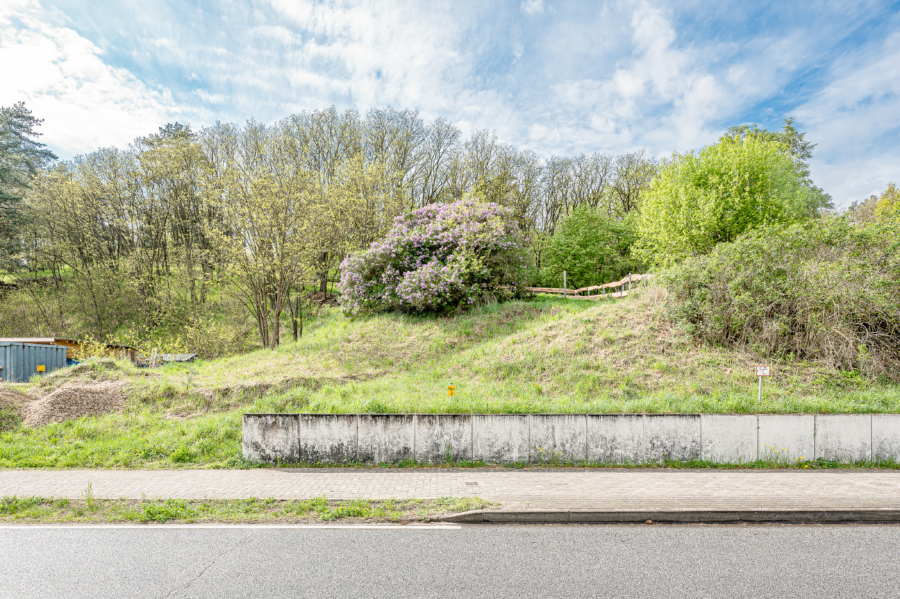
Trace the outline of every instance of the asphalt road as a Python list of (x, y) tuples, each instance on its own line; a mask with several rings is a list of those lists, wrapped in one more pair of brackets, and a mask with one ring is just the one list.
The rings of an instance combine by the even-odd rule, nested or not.
[(257, 528), (0, 528), (0, 597), (23, 598), (224, 597), (230, 598), (319, 597), (667, 597), (900, 597), (900, 526), (669, 526), (665, 525), (601, 526), (484, 526), (439, 529)]

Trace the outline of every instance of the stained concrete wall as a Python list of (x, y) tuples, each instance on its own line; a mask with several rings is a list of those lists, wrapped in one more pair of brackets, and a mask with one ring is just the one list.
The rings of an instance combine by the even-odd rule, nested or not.
[(357, 460), (358, 434), (358, 424), (359, 416), (355, 414), (299, 414), (300, 429), (299, 440), (299, 449), (302, 462), (316, 464), (329, 464), (353, 462)]
[(665, 460), (682, 461), (701, 459), (719, 463), (749, 463), (758, 459), (791, 463), (822, 458), (832, 461), (900, 460), (900, 414), (852, 415), (783, 415), (551, 414), (517, 415), (426, 414), (245, 414), (243, 421), (243, 455), (247, 460), (316, 463), (394, 463), (414, 460), (418, 463), (443, 463), (449, 461), (472, 460), (490, 464), (534, 462), (660, 463)]
[(300, 428), (299, 423), (300, 419), (298, 414), (244, 414), (242, 421), (242, 454), (245, 460), (260, 462), (297, 462), (300, 458)]

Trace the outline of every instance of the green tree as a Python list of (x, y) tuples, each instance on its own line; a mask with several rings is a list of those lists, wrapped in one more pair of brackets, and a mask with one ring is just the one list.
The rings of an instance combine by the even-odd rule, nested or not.
[(550, 241), (543, 257), (543, 279), (547, 284), (562, 286), (562, 272), (567, 272), (567, 282), (571, 288), (600, 284), (621, 278), (626, 274), (640, 270), (642, 265), (631, 256), (631, 247), (636, 239), (636, 235), (633, 216), (622, 219), (611, 218), (601, 213), (600, 208), (581, 206), (574, 209), (570, 215), (562, 220)]
[(707, 253), (718, 243), (733, 241), (738, 235), (763, 223), (786, 223), (795, 222), (811, 216), (809, 190), (804, 181), (804, 172), (792, 158), (784, 143), (758, 135), (725, 136), (716, 144), (708, 146), (697, 153), (675, 154), (663, 164), (643, 199), (637, 249), (638, 256), (652, 263), (666, 265), (688, 257)]
[(40, 169), (48, 165), (56, 156), (35, 139), (41, 134), (36, 130), (44, 120), (35, 118), (22, 101), (10, 107), (0, 107), (0, 265), (4, 265), (16, 251), (18, 244), (17, 233), (22, 223), (23, 213), (21, 209), (21, 201), (32, 177)]
[(807, 206), (810, 216), (817, 216), (822, 210), (829, 210), (833, 208), (833, 204), (831, 196), (815, 185), (810, 178), (810, 169), (807, 161), (812, 158), (814, 149), (817, 145), (805, 140), (805, 133), (797, 130), (794, 126), (795, 118), (787, 117), (783, 128), (778, 131), (770, 131), (761, 128), (756, 125), (742, 125), (729, 128), (723, 137), (742, 139), (753, 137), (767, 141), (773, 141), (782, 144), (783, 151), (790, 156), (796, 167), (801, 182), (807, 193)]
[(900, 193), (894, 183), (890, 183), (886, 191), (881, 194), (875, 207), (874, 214), (876, 219), (885, 219), (900, 218)]

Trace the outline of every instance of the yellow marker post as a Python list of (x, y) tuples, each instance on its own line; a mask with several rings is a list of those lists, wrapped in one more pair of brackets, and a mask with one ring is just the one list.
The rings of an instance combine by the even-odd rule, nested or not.
[(455, 387), (452, 383), (448, 386), (447, 393), (448, 397), (453, 397), (455, 394)]
[(45, 365), (37, 365), (36, 370), (38, 372), (45, 372), (46, 370)]

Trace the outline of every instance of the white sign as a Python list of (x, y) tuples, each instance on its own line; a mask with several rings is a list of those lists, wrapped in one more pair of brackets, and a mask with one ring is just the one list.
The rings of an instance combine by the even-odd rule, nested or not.
[(770, 366), (756, 366), (756, 376), (761, 377), (766, 377), (770, 376)]

